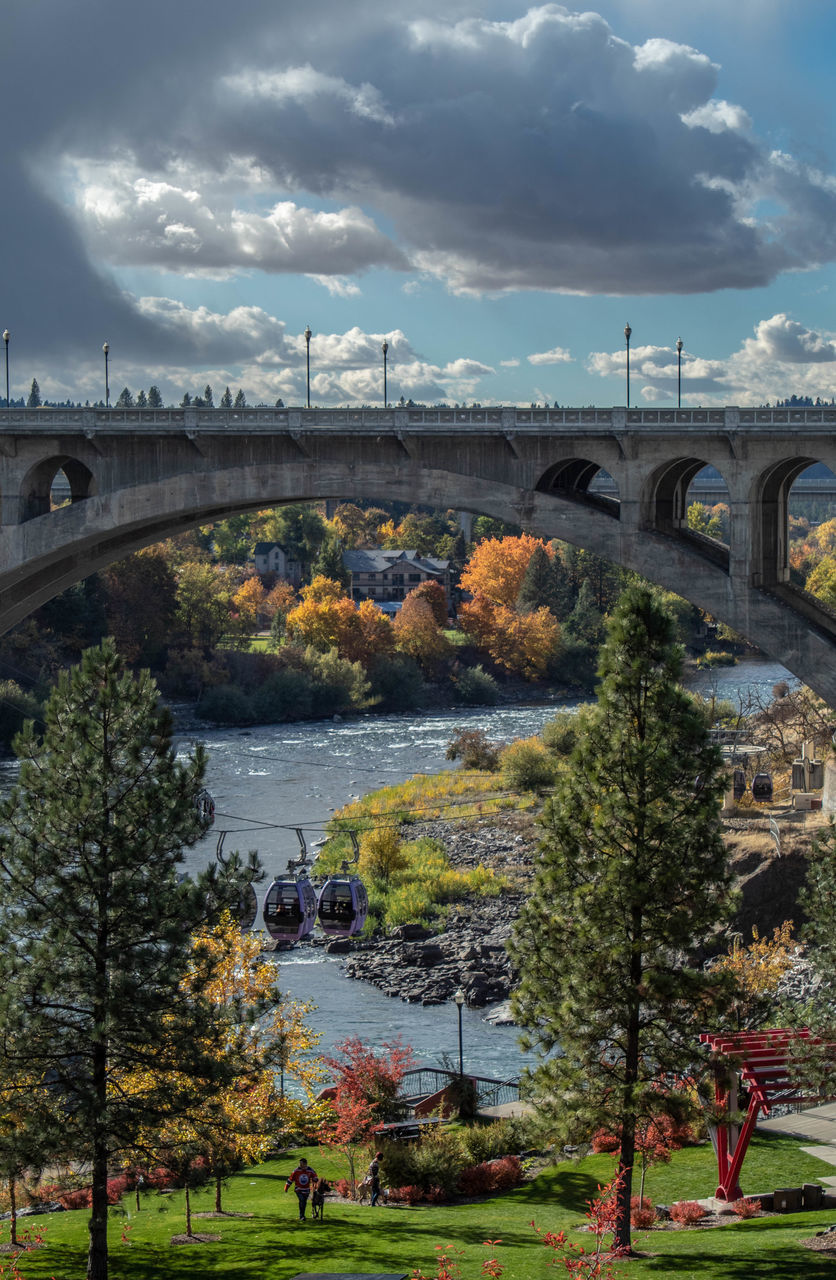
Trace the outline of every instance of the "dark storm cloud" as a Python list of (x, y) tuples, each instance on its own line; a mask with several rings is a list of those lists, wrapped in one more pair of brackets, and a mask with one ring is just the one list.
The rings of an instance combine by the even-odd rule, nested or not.
[(112, 284), (112, 266), (145, 265), (176, 273), (301, 272), (336, 280), (376, 267), (425, 271), (460, 291), (551, 289), (592, 293), (685, 292), (765, 285), (779, 272), (836, 258), (836, 187), (831, 177), (764, 149), (741, 107), (714, 100), (717, 69), (704, 53), (659, 38), (631, 46), (596, 13), (574, 13), (555, 3), (517, 12), (513, 21), (487, 21), (477, 1), (376, 4), (363, 0), (315, 0), (303, 7), (284, 0), (146, 0), (138, 6), (95, 0), (10, 0), (0, 58), (8, 125), (2, 132), (5, 184), (0, 223), (4, 254), (0, 322), (14, 330), (16, 343), (87, 351), (105, 337), (150, 358), (197, 359), (217, 346), (213, 328), (186, 311), (160, 327), (165, 301), (140, 307)]

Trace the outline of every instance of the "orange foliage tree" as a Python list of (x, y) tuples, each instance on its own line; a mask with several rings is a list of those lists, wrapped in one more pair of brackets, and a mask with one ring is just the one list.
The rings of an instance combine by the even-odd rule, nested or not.
[(434, 673), (450, 652), (450, 644), (437, 624), (430, 604), (413, 592), (409, 592), (394, 620), (394, 631), (396, 647), (419, 663), (423, 670), (429, 674)]
[(232, 603), (240, 618), (242, 625), (251, 632), (256, 628), (259, 613), (265, 600), (266, 592), (259, 578), (254, 576), (246, 579), (233, 595)]
[(465, 603), (460, 610), (459, 621), (461, 627), (492, 660), (509, 671), (529, 679), (539, 679), (545, 675), (550, 662), (559, 648), (561, 632), (560, 625), (548, 609), (543, 607), (527, 614), (521, 614), (511, 607), (493, 605), (485, 596), (477, 596), (473, 601)]
[(475, 596), (481, 595), (494, 604), (514, 608), (534, 548), (540, 545), (550, 557), (555, 553), (548, 544), (527, 534), (516, 537), (486, 539), (475, 547), (461, 576), (460, 583), (463, 589), (470, 592)]

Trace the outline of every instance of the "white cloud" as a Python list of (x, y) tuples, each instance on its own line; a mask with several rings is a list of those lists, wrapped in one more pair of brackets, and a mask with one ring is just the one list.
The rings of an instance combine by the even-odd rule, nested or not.
[(520, 364), (520, 360), (517, 358), (510, 358), (512, 359), (504, 360), (500, 361), (500, 366), (507, 368), (517, 368)]
[[(404, 256), (361, 209), (353, 205), (330, 211), (313, 210), (289, 200), (278, 201), (265, 214), (227, 205), (229, 180), (224, 174), (219, 181), (204, 178), (205, 191), (198, 191), (196, 174), (178, 174), (181, 183), (142, 176), (133, 158), (101, 166), (77, 160), (72, 167), (82, 228), (97, 256), (116, 264), (158, 267), (183, 274), (225, 277), (236, 271), (256, 269), (279, 273), (306, 273), (318, 278), (355, 274), (373, 267), (406, 268)], [(345, 293), (345, 286), (337, 282), (333, 291)]]
[(530, 364), (535, 366), (555, 364), (572, 362), (573, 358), (567, 349), (561, 347), (557, 347), (549, 351), (528, 355), (527, 359)]
[[(796, 395), (827, 399), (836, 398), (836, 334), (822, 334), (810, 330), (782, 312), (755, 325), (754, 337), (745, 339), (739, 349), (723, 359), (705, 359), (684, 350), (682, 356), (682, 395), (684, 403), (719, 404), (761, 404)], [(677, 352), (672, 348), (649, 346), (631, 347), (630, 358), (631, 377), (646, 403), (672, 402), (677, 392)], [(586, 364), (589, 372), (605, 378), (624, 378), (626, 373), (626, 352), (622, 349), (612, 352), (592, 352)]]

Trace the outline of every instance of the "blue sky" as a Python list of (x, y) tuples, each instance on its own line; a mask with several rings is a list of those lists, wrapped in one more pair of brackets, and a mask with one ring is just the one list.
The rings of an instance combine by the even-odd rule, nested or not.
[(311, 326), (312, 399), (321, 404), (382, 402), (382, 338), (389, 342), (389, 395), (430, 402), (624, 404), (624, 324), (631, 324), (631, 400), (648, 405), (676, 403), (676, 337), (683, 337), (683, 404), (761, 403), (789, 393), (836, 396), (836, 110), (831, 81), (836, 13), (827, 0), (705, 0), (687, 7), (653, 0), (603, 0), (592, 8), (457, 0), (313, 0), (303, 9), (284, 0), (147, 0), (140, 6), (93, 0), (9, 0), (0, 59), (9, 111), (2, 141), (6, 182), (0, 210), (0, 326), (9, 327), (13, 394), (26, 392), (34, 376), (49, 397), (97, 398), (103, 394), (102, 341), (110, 342), (111, 390), (159, 385), (167, 402), (205, 386), (243, 388), (249, 401), (301, 403), (305, 393), (303, 330)]

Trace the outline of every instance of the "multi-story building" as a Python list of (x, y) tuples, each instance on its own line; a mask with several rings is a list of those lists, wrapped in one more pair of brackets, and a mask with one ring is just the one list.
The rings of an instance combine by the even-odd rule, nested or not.
[(274, 574), (279, 578), (286, 580), (296, 587), (300, 586), (302, 575), (302, 566), (299, 561), (288, 556), (284, 549), (277, 542), (260, 542), (255, 545), (254, 552), (255, 570), (260, 575)]
[(344, 550), (343, 564), (350, 574), (350, 594), (355, 601), (370, 599), (378, 603), (402, 601), (411, 590), (428, 580), (437, 581), (443, 587), (448, 606), (450, 602), (450, 584), (449, 561), (420, 555), (414, 550), (390, 549)]

